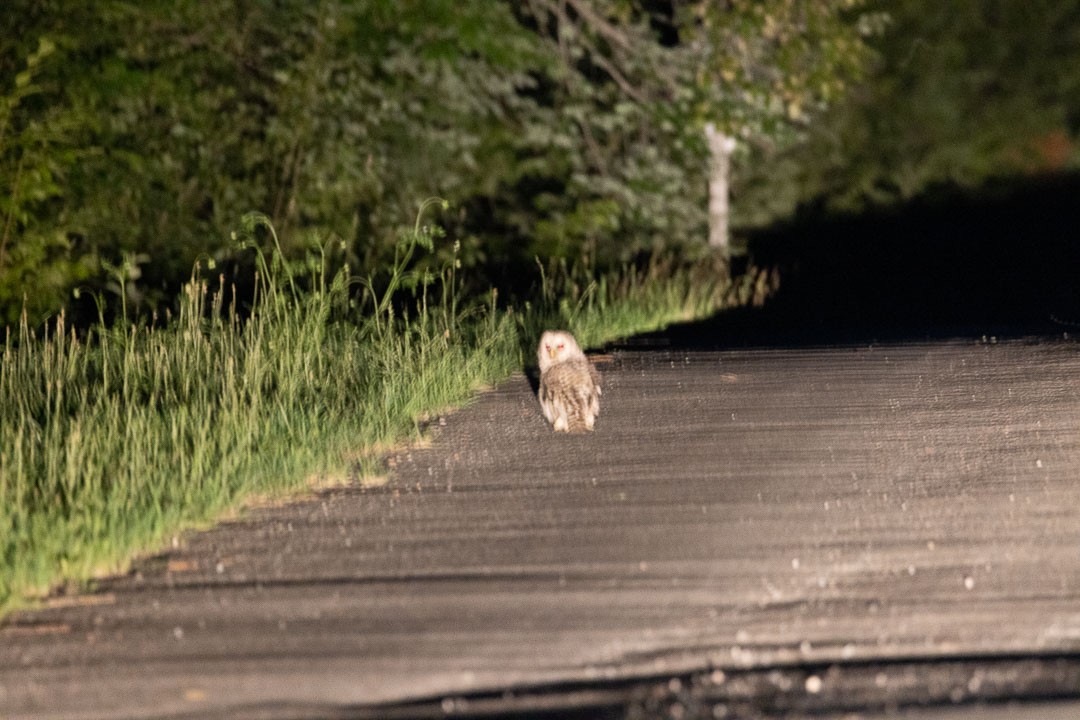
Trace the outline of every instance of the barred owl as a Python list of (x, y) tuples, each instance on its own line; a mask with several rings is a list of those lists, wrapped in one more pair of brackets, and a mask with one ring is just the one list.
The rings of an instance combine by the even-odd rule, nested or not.
[(538, 360), (540, 372), (539, 399), (544, 416), (557, 432), (577, 432), (593, 429), (596, 417), (599, 413), (600, 379), (598, 372), (585, 356), (575, 339), (570, 333), (562, 331), (547, 331), (542, 334), (538, 350)]

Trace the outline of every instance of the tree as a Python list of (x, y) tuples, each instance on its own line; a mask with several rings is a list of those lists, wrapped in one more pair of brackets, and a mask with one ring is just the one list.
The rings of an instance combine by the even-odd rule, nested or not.
[[(753, 146), (788, 147), (803, 136), (810, 122), (841, 95), (858, 77), (870, 56), (865, 38), (880, 29), (882, 16), (861, 13), (862, 0), (747, 0), (644, 3), (627, 0), (530, 0), (528, 5), (558, 46), (566, 77), (584, 76), (579, 99), (591, 98), (601, 112), (590, 116), (605, 119), (604, 96), (596, 86), (610, 85), (611, 104), (624, 103), (639, 113), (638, 124), (653, 130), (649, 137), (661, 154), (672, 158), (681, 171), (684, 196), (690, 183), (700, 186), (705, 164), (692, 158), (708, 152), (711, 219), (710, 244), (727, 254), (727, 174), (736, 139)], [(589, 122), (580, 126), (587, 150), (598, 133)], [(591, 172), (610, 180), (612, 163), (596, 163)]]
[(703, 126), (711, 159), (710, 184), (710, 243), (728, 253), (728, 202), (730, 157), (739, 138), (750, 144), (772, 149), (788, 147), (805, 137), (807, 127), (859, 77), (869, 57), (866, 39), (881, 28), (883, 16), (858, 13), (862, 0), (839, 0), (736, 2), (695, 2), (687, 6), (682, 24), (692, 56), (695, 124)]

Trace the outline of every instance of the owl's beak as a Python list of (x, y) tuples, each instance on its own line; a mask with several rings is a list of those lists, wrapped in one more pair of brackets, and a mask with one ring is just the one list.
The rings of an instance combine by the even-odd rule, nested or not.
[(553, 361), (555, 359), (557, 352), (558, 351), (554, 348), (547, 348), (549, 356)]

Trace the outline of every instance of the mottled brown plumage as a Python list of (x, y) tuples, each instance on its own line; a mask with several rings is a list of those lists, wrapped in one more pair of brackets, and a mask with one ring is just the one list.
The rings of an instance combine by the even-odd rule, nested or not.
[(578, 432), (592, 430), (599, 411), (599, 397), (601, 393), (599, 374), (583, 353), (572, 335), (563, 331), (546, 331), (541, 338), (538, 350), (538, 360), (540, 371), (539, 399), (544, 416), (557, 432)]

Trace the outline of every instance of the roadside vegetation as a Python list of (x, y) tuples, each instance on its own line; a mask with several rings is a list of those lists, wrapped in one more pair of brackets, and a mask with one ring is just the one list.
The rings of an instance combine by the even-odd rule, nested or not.
[(378, 452), (417, 435), (421, 418), (467, 401), (471, 393), (520, 369), (540, 327), (552, 322), (571, 329), (591, 345), (712, 312), (728, 304), (747, 301), (764, 288), (753, 274), (734, 283), (703, 261), (686, 267), (667, 260), (595, 275), (562, 265), (536, 275), (543, 288), (536, 301), (517, 308), (500, 305), (495, 293), (466, 297), (453, 252), (441, 267), (417, 271), (418, 254), (430, 255), (442, 239), (438, 228), (418, 223), (398, 241), (394, 262), (384, 274), (357, 280), (345, 266), (333, 271), (329, 250), (321, 247), (303, 267), (287, 264), (265, 219), (255, 218), (248, 228), (270, 238), (266, 251), (246, 243), (254, 260), (252, 297), (245, 303), (203, 263), (183, 290), (176, 312), (158, 322), (101, 321), (84, 333), (67, 326), (63, 314), (39, 331), (24, 320), (5, 339), (0, 367), (0, 574), (0, 611), (16, 608), (63, 582), (76, 587), (94, 576), (121, 570), (134, 554), (161, 546), (178, 531), (210, 522), (250, 496), (289, 493), (312, 483), (345, 483), (377, 471)]

